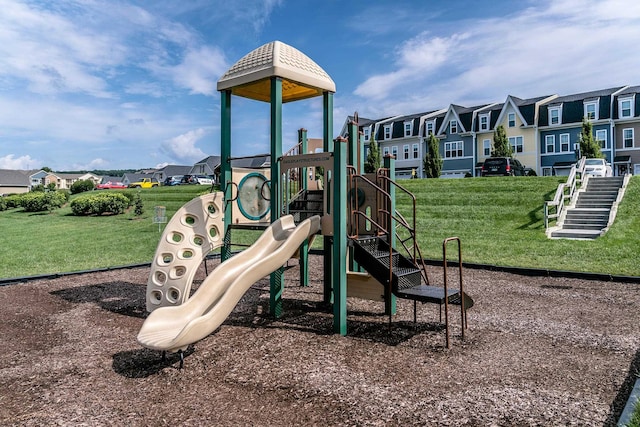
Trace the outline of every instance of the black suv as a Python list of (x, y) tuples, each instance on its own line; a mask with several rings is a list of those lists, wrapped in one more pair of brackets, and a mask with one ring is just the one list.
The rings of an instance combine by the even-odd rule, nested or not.
[(505, 157), (491, 157), (493, 158), (488, 158), (484, 161), (481, 172), (481, 176), (525, 176), (525, 168), (517, 159)]

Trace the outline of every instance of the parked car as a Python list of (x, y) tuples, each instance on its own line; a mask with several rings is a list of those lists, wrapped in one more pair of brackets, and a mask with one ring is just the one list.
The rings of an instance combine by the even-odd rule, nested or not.
[(600, 158), (590, 158), (585, 160), (585, 165), (584, 174), (587, 175), (603, 177), (608, 177), (612, 176), (612, 169), (610, 164), (605, 161), (607, 160)]
[(525, 172), (525, 168), (517, 159), (506, 157), (492, 157), (486, 159), (483, 164), (481, 172), (481, 176), (524, 176)]
[(181, 180), (180, 184), (184, 185), (187, 184), (197, 184), (196, 177), (193, 175), (184, 175)]
[(125, 189), (129, 187), (124, 183), (120, 182), (106, 181), (108, 182), (97, 184), (95, 188), (96, 190), (105, 189)]
[(163, 182), (164, 187), (165, 186), (169, 186), (180, 185), (184, 176), (182, 175), (176, 175), (174, 176), (170, 176), (166, 178)]
[(198, 175), (194, 177), (196, 178), (195, 179), (199, 185), (211, 185), (213, 184), (213, 180), (211, 177), (202, 175)]
[(150, 178), (143, 178), (139, 181), (130, 183), (129, 186), (131, 188), (151, 188), (156, 187), (160, 184), (156, 181), (154, 181)]

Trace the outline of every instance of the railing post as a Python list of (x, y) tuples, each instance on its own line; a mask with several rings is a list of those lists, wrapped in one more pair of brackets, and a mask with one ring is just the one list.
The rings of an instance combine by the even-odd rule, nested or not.
[[(388, 221), (385, 225), (388, 231), (390, 252), (394, 251), (396, 246), (395, 235), (395, 220), (392, 218), (395, 213), (395, 188), (393, 185), (389, 185), (387, 190), (389, 194)], [(397, 309), (396, 304), (396, 298), (390, 290), (391, 284), (385, 292), (385, 313), (390, 316), (396, 313)], [(387, 169), (389, 176), (387, 177), (391, 180), (395, 180), (395, 156), (389, 155), (384, 157), (383, 162), (383, 167)], [(390, 264), (390, 270), (392, 267)]]

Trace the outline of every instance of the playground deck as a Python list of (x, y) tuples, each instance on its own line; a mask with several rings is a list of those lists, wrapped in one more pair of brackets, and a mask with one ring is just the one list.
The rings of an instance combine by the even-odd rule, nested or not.
[[(465, 285), (477, 303), (468, 313), (469, 330), (461, 343), (459, 319), (452, 320), (452, 349), (446, 350), (436, 304), (418, 305), (418, 328), (413, 325), (413, 302), (400, 299), (392, 328), (380, 302), (349, 299), (348, 337), (332, 333), (332, 315), (321, 307), (322, 293), (320, 257), (311, 256), (311, 286), (298, 288), (297, 268), (287, 269), (283, 319), (275, 320), (266, 315), (269, 305), (269, 280), (265, 278), (252, 287), (220, 329), (188, 350), (182, 371), (175, 355), (162, 363), (159, 353), (139, 347), (135, 338), (145, 315), (145, 289), (149, 268), (137, 268), (63, 277), (1, 287), (0, 328), (4, 352), (0, 362), (0, 425), (475, 425), (522, 426), (545, 425), (615, 425), (640, 368), (640, 328), (637, 321), (640, 292), (639, 285), (557, 278), (543, 278), (465, 269)], [(195, 277), (198, 284), (205, 276), (202, 266)]]

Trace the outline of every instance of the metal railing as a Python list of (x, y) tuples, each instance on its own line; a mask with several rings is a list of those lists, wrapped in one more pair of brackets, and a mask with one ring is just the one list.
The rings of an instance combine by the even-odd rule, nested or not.
[(544, 220), (545, 230), (549, 230), (549, 224), (551, 220), (557, 221), (563, 213), (566, 204), (565, 200), (571, 200), (575, 193), (577, 188), (577, 184), (582, 178), (584, 171), (586, 157), (582, 157), (576, 164), (571, 167), (571, 170), (566, 182), (558, 186), (553, 200), (545, 202), (544, 209)]

